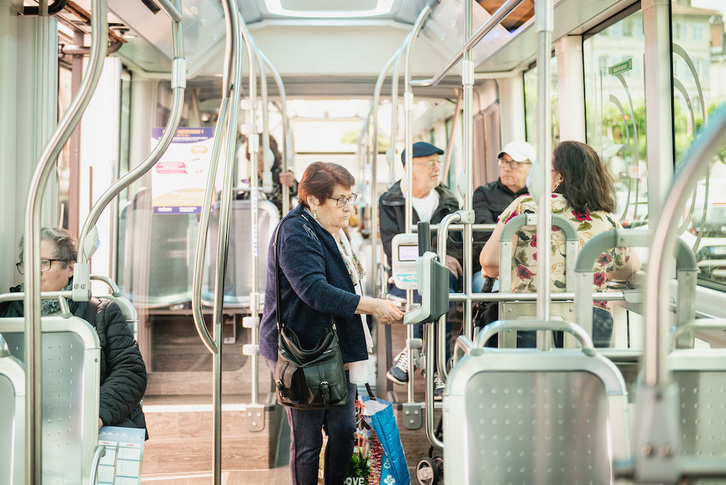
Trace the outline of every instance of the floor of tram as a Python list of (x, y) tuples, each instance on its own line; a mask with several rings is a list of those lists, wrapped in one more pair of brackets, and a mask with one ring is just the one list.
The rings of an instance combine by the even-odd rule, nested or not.
[[(189, 315), (167, 315), (151, 316), (146, 326), (151, 358), (146, 362), (150, 370), (144, 406), (150, 438), (145, 444), (142, 482), (168, 485), (211, 484), (212, 456), (212, 357), (199, 338)], [(223, 345), (222, 462), (222, 484), (288, 484), (289, 430), (282, 406), (272, 406), (274, 399), (272, 392), (260, 392), (259, 402), (264, 403), (264, 427), (260, 430), (251, 430), (246, 408), (251, 400), (250, 358), (242, 354), (242, 346), (248, 342), (249, 334), (237, 321), (234, 342)], [(428, 453), (429, 447), (424, 428), (409, 430), (398, 424), (413, 482), (416, 463)], [(393, 401), (397, 422), (402, 423), (402, 401), (406, 401), (406, 386), (386, 386), (389, 388), (376, 391), (378, 395)], [(406, 327), (399, 325), (392, 327), (391, 347), (394, 355), (405, 345)], [(424, 378), (418, 370), (414, 376), (416, 401), (422, 402), (424, 398)], [(271, 378), (261, 362), (258, 389), (271, 389)]]

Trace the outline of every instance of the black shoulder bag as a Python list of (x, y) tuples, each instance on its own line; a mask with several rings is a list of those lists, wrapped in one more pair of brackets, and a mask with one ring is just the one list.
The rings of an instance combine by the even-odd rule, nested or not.
[(278, 257), (278, 231), (284, 220), (278, 225), (274, 239), (274, 254), (276, 270), (275, 280), (276, 302), (276, 315), (278, 331), (278, 357), (275, 373), (276, 394), (278, 402), (282, 405), (299, 409), (321, 409), (345, 406), (348, 402), (348, 387), (339, 343), (333, 318), (331, 316), (331, 326), (327, 328), (316, 347), (309, 350), (302, 348), (295, 332), (284, 323), (281, 308), (280, 283), (280, 269)]

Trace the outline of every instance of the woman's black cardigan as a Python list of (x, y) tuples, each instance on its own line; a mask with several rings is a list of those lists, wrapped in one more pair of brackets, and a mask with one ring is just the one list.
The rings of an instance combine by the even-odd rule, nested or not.
[[(298, 336), (303, 348), (312, 349), (317, 345), (326, 328), (330, 326), (330, 316), (334, 317), (337, 329), (343, 361), (353, 362), (367, 359), (367, 350), (360, 315), (354, 314), (361, 297), (355, 293), (352, 281), (334, 238), (306, 212), (302, 205), (298, 205), (280, 224), (278, 254), (281, 272), (280, 291), (283, 320)], [(276, 310), (274, 242), (270, 240), (263, 316), (260, 325), (260, 354), (268, 360), (277, 361), (278, 337)]]

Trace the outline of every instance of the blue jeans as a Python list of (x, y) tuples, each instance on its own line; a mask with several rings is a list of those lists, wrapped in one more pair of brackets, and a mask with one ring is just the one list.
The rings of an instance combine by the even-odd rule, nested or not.
[[(316, 485), (318, 481), (319, 457), (323, 442), (321, 431), (324, 429), (328, 437), (324, 455), (324, 485), (343, 485), (353, 453), (355, 439), (354, 435), (356, 427), (354, 404), (357, 390), (355, 385), (348, 380), (349, 403), (345, 407), (320, 410), (303, 410), (286, 407), (291, 439), (289, 463), (293, 485)], [(265, 359), (274, 376), (275, 362)]]
[[(609, 348), (613, 329), (613, 319), (611, 314), (605, 309), (598, 307), (593, 307), (593, 316), (592, 339), (595, 348)], [(517, 348), (536, 348), (536, 331), (521, 331), (517, 333)], [(556, 347), (562, 347), (563, 341), (562, 332), (554, 332), (554, 342)]]

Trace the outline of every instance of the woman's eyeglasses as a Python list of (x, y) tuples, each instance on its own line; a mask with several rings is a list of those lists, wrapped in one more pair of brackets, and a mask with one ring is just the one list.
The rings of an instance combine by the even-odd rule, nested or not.
[(335, 197), (329, 197), (329, 199), (335, 200), (338, 208), (343, 208), (349, 202), (352, 206), (356, 202), (358, 195), (354, 193), (353, 193), (348, 197), (343, 196)]
[[(50, 270), (53, 261), (62, 261), (59, 259), (41, 259), (40, 262), (40, 268), (41, 272), (44, 272)], [(24, 263), (19, 261), (16, 265), (18, 271), (22, 276), (24, 273)]]
[(500, 158), (498, 160), (498, 165), (501, 167), (506, 166), (508, 165), (510, 169), (517, 169), (522, 165), (531, 165), (532, 163), (533, 162), (525, 161), (520, 162), (512, 160), (510, 161)]

